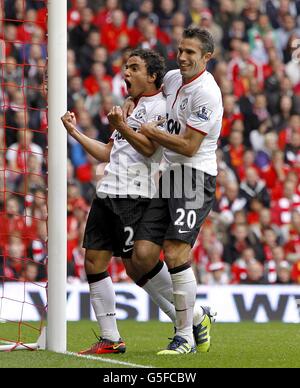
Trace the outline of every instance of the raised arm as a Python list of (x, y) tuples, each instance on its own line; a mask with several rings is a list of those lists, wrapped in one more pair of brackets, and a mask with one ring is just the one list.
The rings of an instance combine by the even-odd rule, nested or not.
[(61, 118), (62, 122), (68, 133), (77, 141), (82, 145), (86, 152), (93, 156), (96, 159), (101, 162), (110, 162), (110, 155), (113, 144), (113, 142), (106, 144), (102, 143), (97, 140), (89, 138), (89, 137), (77, 130), (76, 125), (76, 121), (75, 114), (68, 111)]

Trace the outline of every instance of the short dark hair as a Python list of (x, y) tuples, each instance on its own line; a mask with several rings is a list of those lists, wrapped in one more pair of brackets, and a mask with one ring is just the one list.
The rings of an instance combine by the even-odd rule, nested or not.
[(201, 42), (202, 54), (211, 53), (213, 54), (214, 50), (214, 41), (212, 36), (207, 30), (198, 28), (196, 27), (190, 27), (183, 30), (183, 38), (191, 39), (195, 38), (197, 39)]
[(146, 64), (147, 71), (148, 75), (152, 76), (152, 75), (156, 74), (155, 86), (159, 89), (161, 87), (166, 70), (166, 66), (164, 58), (156, 52), (152, 50), (140, 49), (134, 49), (129, 56), (129, 58), (130, 58), (134, 56), (140, 57)]

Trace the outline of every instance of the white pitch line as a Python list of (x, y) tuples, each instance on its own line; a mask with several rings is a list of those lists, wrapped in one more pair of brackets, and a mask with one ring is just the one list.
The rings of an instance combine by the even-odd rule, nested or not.
[[(64, 354), (77, 357), (80, 358), (84, 358), (86, 359), (99, 361), (109, 363), (127, 366), (139, 368), (147, 368), (145, 369), (152, 368), (156, 368), (152, 366), (142, 365), (136, 364), (122, 361), (118, 361), (113, 359), (98, 357), (100, 356), (82, 355), (72, 352), (68, 352), (68, 351), (64, 353), (62, 354)], [(0, 343), (5, 344), (9, 344), (13, 346), (13, 345), (11, 342), (7, 341), (0, 341)]]
[(80, 358), (84, 358), (86, 359), (100, 361), (106, 363), (110, 363), (114, 364), (121, 365), (138, 368), (154, 368), (153, 366), (141, 365), (127, 362), (114, 360), (115, 359), (104, 358), (97, 356), (86, 355), (82, 355), (72, 352), (65, 352), (64, 354), (77, 357)]

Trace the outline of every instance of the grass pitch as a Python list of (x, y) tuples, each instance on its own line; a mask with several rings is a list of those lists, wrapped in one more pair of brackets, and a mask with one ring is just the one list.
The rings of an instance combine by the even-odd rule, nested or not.
[[(179, 356), (157, 356), (156, 352), (164, 348), (169, 342), (168, 338), (173, 336), (173, 328), (171, 324), (162, 323), (154, 321), (145, 323), (140, 323), (133, 321), (119, 321), (119, 328), (127, 346), (127, 353), (120, 355), (104, 355), (90, 359), (78, 357), (72, 354), (64, 355), (41, 350), (37, 351), (26, 351), (0, 352), (0, 368), (13, 368), (17, 367), (30, 368), (132, 368), (138, 367), (179, 368), (276, 368), (300, 368), (300, 334), (299, 325), (279, 323), (257, 324), (250, 322), (235, 324), (214, 324), (212, 331), (212, 345), (210, 353)], [(93, 322), (81, 321), (68, 323), (68, 351), (75, 353), (90, 346), (95, 340), (91, 329), (97, 330), (97, 325)], [(0, 323), (0, 337), (8, 337), (12, 330), (7, 324)], [(26, 339), (30, 342), (34, 342), (35, 338), (28, 334)]]

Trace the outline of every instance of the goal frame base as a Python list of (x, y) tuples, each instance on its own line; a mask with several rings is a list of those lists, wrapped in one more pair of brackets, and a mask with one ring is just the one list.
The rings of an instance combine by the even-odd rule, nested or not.
[(42, 330), (37, 342), (35, 343), (24, 343), (14, 342), (8, 343), (8, 340), (6, 345), (0, 345), (0, 351), (7, 352), (18, 350), (45, 350), (46, 348), (46, 328), (45, 326)]

